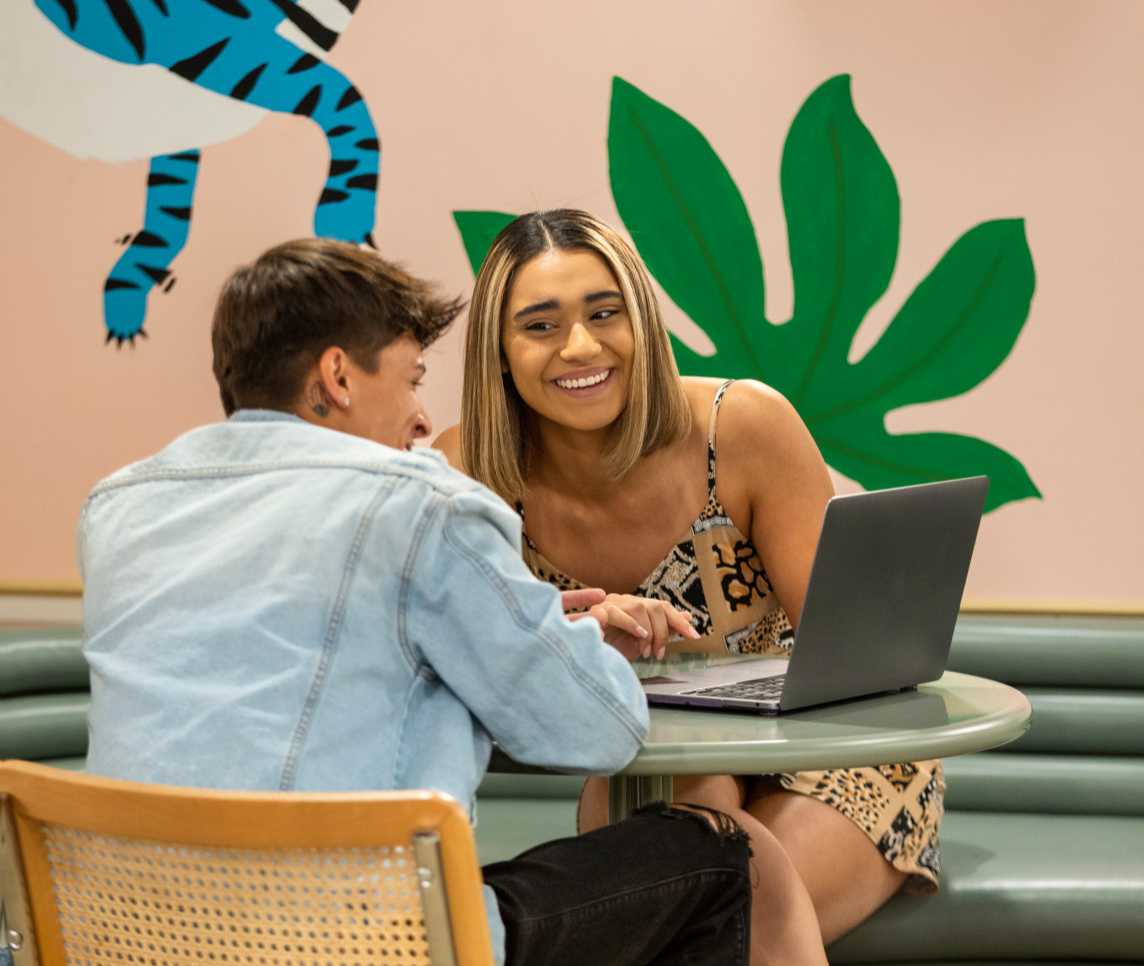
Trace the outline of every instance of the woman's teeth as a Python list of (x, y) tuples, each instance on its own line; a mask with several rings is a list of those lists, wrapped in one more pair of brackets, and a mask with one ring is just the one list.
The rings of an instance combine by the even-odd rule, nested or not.
[(601, 383), (609, 377), (611, 370), (607, 370), (594, 376), (571, 379), (556, 379), (555, 382), (560, 388), (569, 389), (578, 389), (587, 388)]

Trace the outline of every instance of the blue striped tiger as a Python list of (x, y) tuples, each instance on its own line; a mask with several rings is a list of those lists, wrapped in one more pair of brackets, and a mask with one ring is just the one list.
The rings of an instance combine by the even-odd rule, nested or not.
[[(344, 76), (316, 55), (331, 49), (357, 7), (359, 0), (35, 0), (36, 7), (65, 35), (89, 50), (127, 65), (154, 64), (201, 88), (269, 111), (299, 115), (319, 125), (327, 139), (331, 158), (327, 178), (317, 199), (313, 227), (316, 235), (372, 245), (380, 155), (378, 135), (360, 91)], [(192, 213), (194, 189), (202, 153), (199, 145), (187, 144), (186, 149), (151, 157), (147, 181), (147, 196), (143, 228), (118, 240), (127, 246), (106, 279), (104, 290), (105, 341), (121, 345), (143, 335), (147, 297), (156, 285), (168, 290), (175, 283), (170, 264), (186, 243)]]

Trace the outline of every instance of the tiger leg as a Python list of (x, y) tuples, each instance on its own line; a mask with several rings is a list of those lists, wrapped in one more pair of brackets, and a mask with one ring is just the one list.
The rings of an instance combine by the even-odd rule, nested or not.
[(195, 183), (201, 155), (197, 149), (173, 154), (160, 155), (151, 159), (147, 185), (147, 197), (143, 229), (125, 239), (127, 247), (110, 272), (104, 286), (104, 317), (107, 343), (115, 340), (118, 346), (147, 334), (143, 328), (148, 296), (152, 287), (161, 284), (166, 292), (175, 283), (169, 266), (187, 241)]

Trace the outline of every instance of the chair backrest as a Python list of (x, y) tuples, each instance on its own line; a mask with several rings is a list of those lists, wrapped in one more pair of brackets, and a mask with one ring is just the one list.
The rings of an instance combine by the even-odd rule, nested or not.
[(456, 966), (489, 966), (492, 956), (472, 831), (465, 811), (448, 795), (421, 791), (332, 794), (225, 792), (114, 781), (23, 762), (0, 762), (0, 920), (6, 916), (14, 964), (184, 963), (188, 962), (292, 964), (386, 962)]

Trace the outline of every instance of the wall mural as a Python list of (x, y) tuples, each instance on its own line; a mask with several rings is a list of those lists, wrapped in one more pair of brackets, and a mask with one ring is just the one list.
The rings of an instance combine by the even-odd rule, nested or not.
[[(106, 342), (131, 343), (143, 335), (148, 295), (157, 286), (168, 292), (174, 283), (171, 264), (187, 241), (202, 146), (244, 134), (269, 112), (296, 114), (320, 125), (329, 144), (332, 162), (318, 198), (313, 223), (317, 235), (373, 245), (380, 144), (367, 106), (352, 82), (321, 59), (348, 25), (359, 0), (33, 0), (40, 14), (12, 11), (27, 29), (15, 31), (23, 46), (19, 77), (1, 106), (7, 119), (78, 157), (118, 161), (150, 157), (143, 227), (117, 239), (126, 248), (105, 279), (103, 302)], [(74, 100), (75, 84), (84, 85), (84, 96), (104, 93), (114, 137), (93, 130), (89, 118), (45, 105), (58, 87), (34, 73), (42, 66), (70, 82), (59, 98)], [(56, 29), (44, 29), (43, 17)]]
[[(1026, 320), (1036, 281), (1022, 219), (1000, 219), (977, 224), (957, 239), (906, 300), (876, 344), (854, 364), (847, 359), (851, 343), (867, 312), (886, 291), (897, 261), (901, 204), (894, 173), (853, 105), (848, 74), (826, 80), (802, 105), (786, 137), (781, 164), (781, 191), (787, 223), (795, 305), (791, 319), (776, 325), (766, 318), (763, 268), (754, 228), (737, 185), (703, 134), (687, 120), (621, 78), (614, 78), (607, 143), (611, 186), (617, 208), (646, 265), (674, 302), (706, 332), (717, 351), (701, 356), (672, 335), (677, 362), (684, 374), (761, 379), (784, 393), (801, 414), (830, 466), (869, 490), (983, 473), (991, 478), (986, 510), (1041, 493), (1015, 456), (980, 438), (941, 432), (890, 434), (884, 424), (890, 410), (964, 394), (989, 376), (1009, 354)], [(495, 211), (456, 211), (453, 215), (475, 273), (495, 235), (514, 215)]]

